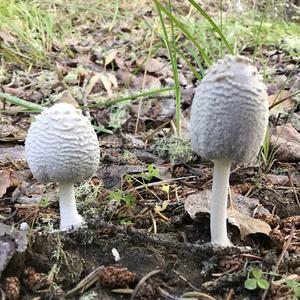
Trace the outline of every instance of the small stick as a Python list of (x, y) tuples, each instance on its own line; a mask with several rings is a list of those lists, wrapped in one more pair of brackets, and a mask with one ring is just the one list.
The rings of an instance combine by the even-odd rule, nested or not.
[(157, 227), (156, 220), (153, 215), (151, 210), (150, 209), (150, 214), (153, 226), (152, 224), (153, 228), (154, 235), (155, 234), (157, 234)]
[(92, 119), (88, 105), (88, 101), (87, 99), (89, 94), (88, 93), (87, 89), (88, 83), (92, 76), (89, 76), (89, 78), (85, 78), (83, 84), (82, 91), (82, 95), (83, 111), (86, 117), (90, 120)]
[(290, 174), (288, 172), (288, 176), (292, 189), (295, 196), (296, 201), (299, 208), (300, 210), (300, 204), (298, 196), (294, 185), (293, 180)]
[(270, 110), (281, 103), (295, 96), (300, 93), (300, 90), (299, 90), (295, 92), (290, 94), (285, 97), (281, 99), (269, 106), (269, 110)]
[[(195, 178), (198, 176), (193, 175), (191, 176), (181, 177), (168, 179), (159, 181), (159, 182), (148, 183), (147, 186), (148, 187), (156, 186), (171, 182), (183, 180), (186, 179)], [(128, 189), (128, 193), (129, 192), (133, 190), (137, 190), (141, 189), (145, 187), (145, 185), (139, 185), (141, 186), (136, 186), (138, 187)]]
[(66, 297), (70, 297), (73, 296), (78, 293), (82, 293), (86, 290), (98, 280), (98, 276), (102, 271), (104, 268), (104, 266), (101, 266), (99, 267), (93, 271), (77, 284), (77, 286), (66, 293)]
[(184, 277), (177, 271), (175, 269), (171, 270), (182, 280), (186, 283), (193, 289), (197, 291), (201, 291), (200, 292), (202, 291), (200, 289), (196, 287)]
[(274, 272), (277, 272), (278, 270), (278, 268), (284, 256), (287, 251), (288, 248), (291, 243), (294, 236), (295, 231), (296, 229), (294, 225), (293, 225), (291, 229), (290, 234), (283, 248), (281, 255), (280, 255), (278, 260), (275, 266), (275, 268)]
[(161, 272), (161, 270), (157, 269), (159, 270), (154, 270), (146, 274), (139, 282), (136, 286), (132, 293), (130, 300), (134, 300), (134, 299), (137, 294), (139, 290), (142, 286), (148, 279), (154, 275), (155, 275)]
[(231, 300), (234, 292), (235, 291), (231, 288), (227, 294), (225, 300)]
[[(288, 248), (292, 241), (295, 231), (296, 230), (294, 224), (293, 227), (291, 229), (290, 234), (284, 246), (282, 251), (274, 268), (274, 272), (277, 273), (278, 269), (280, 264), (283, 259), (283, 258), (286, 253)], [(261, 300), (265, 300), (266, 299), (269, 288), (267, 288), (264, 292), (262, 296)], [(269, 279), (270, 286), (274, 278), (274, 276), (272, 276)]]

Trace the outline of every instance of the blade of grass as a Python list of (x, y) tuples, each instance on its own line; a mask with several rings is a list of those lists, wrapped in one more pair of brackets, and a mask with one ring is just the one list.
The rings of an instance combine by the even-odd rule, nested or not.
[(108, 31), (111, 32), (116, 21), (119, 14), (119, 0), (117, 0), (116, 3), (115, 12), (113, 16), (113, 19), (112, 20), (109, 28)]
[(180, 57), (184, 60), (194, 75), (200, 82), (202, 78), (201, 76), (194, 66), (192, 64), (189, 58), (177, 47), (172, 43), (170, 43), (170, 45), (173, 49), (173, 51), (176, 51)]
[[(181, 91), (180, 87), (178, 70), (177, 59), (177, 52), (172, 50), (169, 46), (169, 48), (173, 53), (173, 57), (172, 62), (173, 60), (172, 67), (174, 76), (175, 86), (175, 99), (176, 103), (175, 110), (175, 123), (177, 136), (181, 136)], [(171, 29), (172, 43), (175, 43), (176, 37), (175, 39), (174, 25), (172, 21), (171, 23)], [(172, 15), (173, 15), (171, 1), (169, 0), (169, 10)]]
[(209, 22), (214, 30), (219, 36), (221, 40), (224, 44), (230, 53), (230, 54), (234, 54), (233, 53), (232, 47), (229, 44), (227, 40), (220, 29), (215, 23), (211, 17), (202, 9), (200, 5), (193, 0), (188, 0), (189, 3), (194, 6), (199, 13)]
[[(75, 8), (79, 10), (86, 11), (88, 11), (99, 14), (99, 15), (108, 17), (112, 17), (114, 18), (116, 14), (116, 12), (111, 12), (96, 8), (94, 6), (90, 5), (85, 5), (70, 3), (56, 1), (50, 0), (51, 1), (48, 0), (44, 1), (38, 0), (38, 2), (43, 3), (54, 4), (58, 6), (69, 7)], [(126, 20), (130, 20), (132, 22), (136, 24), (139, 24), (139, 22), (134, 20), (135, 19), (131, 18), (117, 14), (118, 18)], [(101, 1), (97, 1), (100, 3), (101, 3)]]
[(20, 106), (35, 112), (40, 112), (44, 109), (41, 105), (35, 104), (30, 102), (16, 97), (5, 93), (0, 92), (0, 101), (7, 102)]
[(203, 49), (193, 36), (192, 36), (183, 23), (176, 18), (173, 14), (169, 12), (169, 10), (162, 5), (159, 0), (153, 0), (160, 11), (162, 11), (169, 19), (171, 21), (182, 31), (185, 35), (195, 46), (198, 50), (206, 64), (209, 65), (211, 64), (210, 58), (208, 57)]
[(253, 57), (252, 59), (254, 64), (256, 57), (257, 53), (257, 49), (260, 43), (260, 35), (262, 31), (262, 28), (264, 20), (266, 16), (266, 11), (268, 10), (265, 8), (261, 15), (260, 20), (260, 22), (256, 33), (255, 44), (253, 55)]
[[(171, 49), (167, 31), (163, 15), (159, 5), (156, 4), (157, 9), (162, 27), (164, 36), (163, 40), (165, 44), (169, 54), (174, 78), (175, 86), (175, 96), (176, 106), (175, 119), (176, 133), (178, 137), (180, 134), (181, 129), (180, 114), (180, 89), (178, 73), (176, 57), (175, 54), (177, 53)], [(172, 31), (172, 37), (174, 41), (174, 31)], [(170, 19), (172, 25), (172, 19)]]
[(167, 92), (174, 91), (175, 87), (173, 86), (171, 87), (169, 87), (161, 89), (157, 89), (133, 95), (117, 99), (99, 103), (90, 104), (87, 106), (91, 108), (96, 107), (105, 107), (113, 105), (124, 102), (124, 101), (135, 100), (141, 97), (148, 97), (163, 93)]

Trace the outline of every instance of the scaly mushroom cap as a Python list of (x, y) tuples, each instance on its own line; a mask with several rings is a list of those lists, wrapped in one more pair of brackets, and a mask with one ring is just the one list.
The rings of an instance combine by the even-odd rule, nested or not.
[(226, 159), (234, 161), (238, 163), (244, 163), (252, 161), (257, 155), (263, 140), (268, 120), (268, 106), (266, 89), (261, 77), (248, 58), (241, 56), (233, 56), (227, 55), (224, 59), (220, 60), (210, 68), (197, 89), (193, 101), (191, 115), (191, 129), (192, 145), (195, 152), (209, 160)]
[(35, 178), (44, 183), (49, 182), (71, 182), (76, 183), (91, 177), (96, 170), (99, 163), (100, 154), (97, 136), (91, 124), (87, 118), (81, 114), (81, 110), (74, 108), (71, 104), (61, 103), (55, 105), (41, 113), (31, 125), (29, 129), (25, 143), (25, 152), (27, 161), (32, 172)]

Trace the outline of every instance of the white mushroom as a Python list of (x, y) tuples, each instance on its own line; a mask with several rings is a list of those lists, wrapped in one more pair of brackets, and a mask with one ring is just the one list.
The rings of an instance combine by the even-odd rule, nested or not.
[(63, 103), (54, 105), (50, 108), (43, 111), (30, 126), (25, 143), (25, 153), (28, 164), (34, 176), (42, 183), (55, 182), (59, 182), (60, 226), (61, 230), (80, 227), (83, 222), (82, 217), (78, 214), (74, 195), (74, 184), (89, 178), (93, 175), (97, 168), (99, 163), (100, 154), (97, 136), (91, 124), (87, 118), (81, 114), (81, 111), (69, 104)]
[(257, 155), (262, 144), (268, 121), (268, 106), (266, 89), (261, 77), (248, 58), (241, 56), (231, 56), (227, 55), (224, 59), (220, 60), (211, 67), (197, 89), (193, 101), (191, 115), (191, 134), (193, 150), (205, 158), (214, 161), (210, 224), (211, 228), (211, 242), (223, 246), (229, 246), (230, 242), (227, 236), (226, 221), (226, 214), (230, 167), (232, 162), (241, 163), (251, 162)]

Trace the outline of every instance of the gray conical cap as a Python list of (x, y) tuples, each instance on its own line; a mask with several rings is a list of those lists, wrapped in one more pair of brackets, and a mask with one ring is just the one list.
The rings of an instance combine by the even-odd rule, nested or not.
[(220, 60), (210, 68), (197, 89), (193, 100), (190, 125), (191, 129), (192, 145), (195, 152), (209, 160), (226, 159), (241, 163), (249, 162), (255, 158), (262, 144), (268, 121), (268, 105), (266, 89), (261, 77), (248, 58), (241, 56), (233, 56), (227, 55), (224, 59)]

